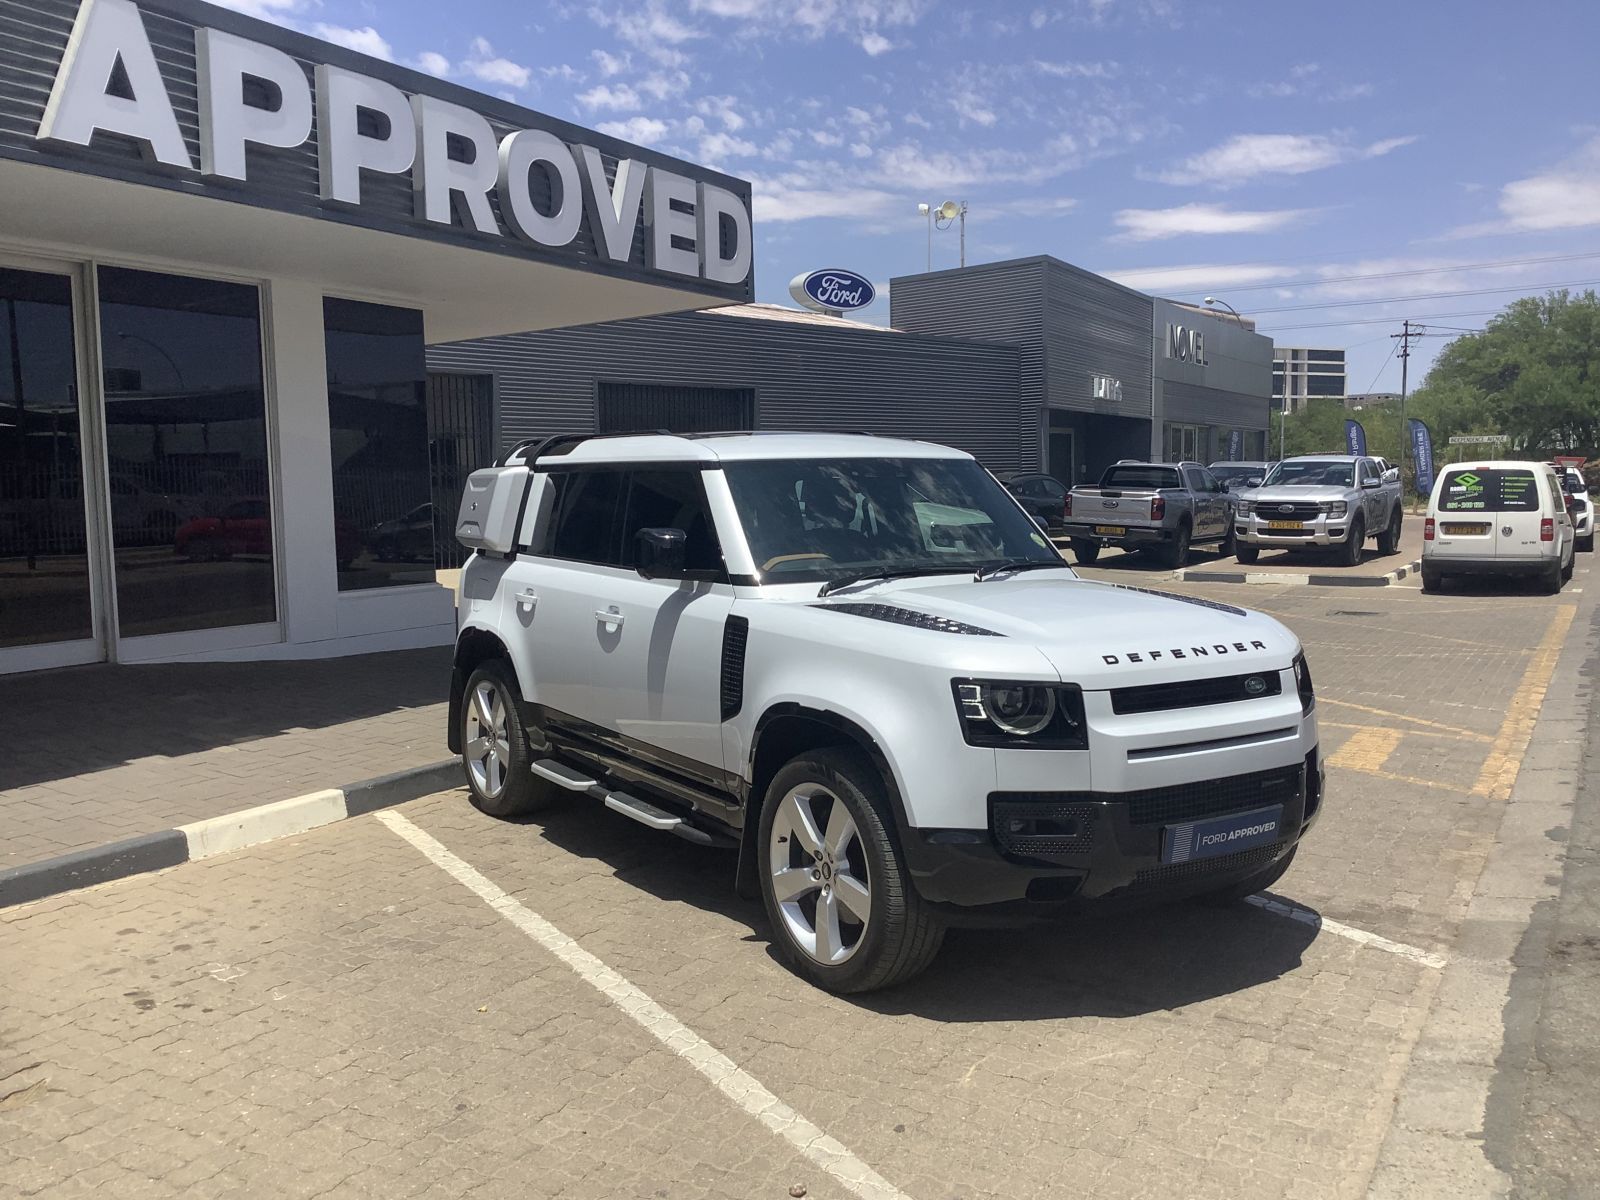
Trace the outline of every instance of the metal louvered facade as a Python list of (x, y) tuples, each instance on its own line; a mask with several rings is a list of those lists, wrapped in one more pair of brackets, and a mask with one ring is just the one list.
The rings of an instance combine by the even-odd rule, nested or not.
[[(1018, 420), (1020, 353), (1015, 347), (957, 338), (909, 334), (850, 322), (789, 318), (776, 309), (755, 317), (715, 310), (644, 318), (431, 346), (428, 351), (429, 370), (493, 375), (502, 442), (551, 433), (586, 432), (599, 428), (601, 393), (640, 396), (639, 388), (657, 388), (663, 418), (670, 416), (685, 388), (753, 396), (753, 428), (805, 431), (855, 430), (924, 439), (965, 449), (993, 469), (1032, 467), (1037, 461), (1036, 429), (1024, 430)], [(671, 427), (670, 420), (642, 420), (644, 428)]]

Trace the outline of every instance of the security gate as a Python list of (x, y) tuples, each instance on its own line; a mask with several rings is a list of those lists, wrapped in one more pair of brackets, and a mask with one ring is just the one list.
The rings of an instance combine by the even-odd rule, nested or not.
[(494, 464), (493, 398), (492, 377), (485, 375), (429, 372), (427, 406), (434, 527), (435, 567), (440, 570), (461, 567), (468, 552), (455, 540), (454, 523), (465, 480), (473, 470)]

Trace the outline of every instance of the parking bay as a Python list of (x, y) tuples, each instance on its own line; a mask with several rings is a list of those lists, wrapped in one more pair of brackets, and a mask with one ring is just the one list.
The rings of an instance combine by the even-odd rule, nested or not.
[[(784, 1196), (795, 1182), (817, 1197), (851, 1192), (728, 1098), (577, 973), (376, 818), (364, 818), (278, 843), (0, 914), (0, 957), (19, 966), (0, 993), (10, 1064), (41, 1063), (20, 1080), (49, 1082), (0, 1112), (0, 1177), (105, 1186), (153, 1178), (156, 1194), (199, 1179), (237, 1180), (244, 1191), (612, 1196)], [(525, 825), (490, 822), (452, 791), (405, 806), (399, 814), (632, 984), (905, 1196), (1359, 1195), (1376, 1158), (1410, 1049), (1437, 983), (1438, 968), (1259, 908), (1185, 908), (1011, 933), (954, 932), (931, 972), (901, 990), (853, 1000), (824, 996), (787, 973), (769, 952), (759, 909), (731, 895), (729, 855), (684, 845), (576, 803)], [(1407, 587), (1338, 595), (1305, 588), (1174, 588), (1270, 610), (1303, 637), (1314, 668), (1330, 776), (1326, 814), (1276, 895), (1339, 924), (1444, 958), (1498, 823), (1540, 680), (1572, 619), (1574, 596), (1423, 596)]]

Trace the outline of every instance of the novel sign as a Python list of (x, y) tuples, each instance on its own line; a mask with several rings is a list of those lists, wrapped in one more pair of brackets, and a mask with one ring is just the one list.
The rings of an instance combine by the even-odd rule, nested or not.
[(873, 303), (876, 293), (873, 284), (863, 276), (844, 269), (822, 269), (796, 276), (789, 285), (790, 294), (799, 304), (817, 311), (833, 313), (859, 310)]
[(1166, 349), (1167, 357), (1203, 366), (1207, 363), (1205, 348), (1205, 336), (1201, 331), (1175, 323), (1169, 323), (1167, 329)]
[[(331, 64), (315, 63), (310, 82), (301, 63), (277, 47), (204, 26), (193, 31), (198, 101), (199, 163), (192, 160), (140, 12), (132, 0), (83, 0), (36, 135), (42, 141), (87, 147), (98, 132), (133, 140), (151, 167), (248, 185), (248, 146), (294, 150), (315, 138), (319, 197), (323, 204), (360, 210), (364, 183), (377, 174), (409, 177), (418, 222), (551, 248), (568, 247), (586, 223), (602, 260), (628, 263), (639, 224), (646, 226), (645, 265), (653, 271), (737, 285), (749, 276), (752, 254), (750, 213), (743, 199), (725, 188), (635, 159), (621, 159), (609, 180), (601, 153), (595, 146), (567, 142), (547, 129), (521, 129), (498, 135), (482, 113), (428, 94), (409, 94), (391, 82)], [(548, 186), (533, 187), (536, 170)]]

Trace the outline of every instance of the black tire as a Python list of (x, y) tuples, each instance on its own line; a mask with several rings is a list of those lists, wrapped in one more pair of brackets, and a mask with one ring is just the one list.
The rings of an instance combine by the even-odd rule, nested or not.
[(1403, 515), (1401, 506), (1398, 502), (1394, 507), (1390, 521), (1386, 528), (1378, 535), (1377, 544), (1380, 555), (1389, 556), (1398, 552), (1401, 540)]
[(1260, 547), (1246, 544), (1236, 544), (1234, 551), (1234, 556), (1239, 563), (1247, 565), (1258, 563), (1260, 552)]
[(1180, 524), (1173, 541), (1164, 545), (1162, 549), (1162, 562), (1170, 569), (1181, 569), (1189, 564), (1192, 531), (1188, 523)]
[[(483, 663), (469, 676), (461, 707), (461, 759), (470, 799), (475, 808), (493, 817), (507, 818), (528, 814), (549, 806), (560, 793), (559, 786), (532, 774), (530, 746), (517, 709), (520, 693), (509, 665), (497, 659)], [(489, 787), (474, 769), (473, 738), (484, 721), (475, 708), (475, 699), (481, 687), (497, 694), (503, 707), (506, 754), (498, 790)]]
[(1337, 557), (1338, 564), (1347, 567), (1360, 565), (1366, 533), (1363, 517), (1358, 516), (1352, 524), (1345, 542), (1340, 546)]
[(1559, 594), (1562, 588), (1564, 573), (1558, 560), (1551, 563), (1550, 567), (1541, 578), (1541, 589), (1545, 594), (1554, 595)]
[(1289, 852), (1270, 867), (1238, 882), (1197, 897), (1203, 903), (1214, 905), (1233, 905), (1272, 886), (1287, 872), (1294, 860), (1298, 846), (1294, 846)]
[(1561, 569), (1561, 578), (1563, 582), (1570, 582), (1573, 575), (1576, 563), (1575, 553)]
[[(777, 949), (795, 972), (819, 988), (838, 994), (860, 993), (894, 986), (919, 974), (931, 963), (942, 943), (945, 927), (916, 892), (894, 833), (894, 819), (881, 777), (868, 759), (854, 749), (826, 748), (801, 754), (778, 771), (768, 789), (762, 809), (756, 850), (759, 885)], [(798, 843), (774, 843), (774, 834), (785, 799), (810, 783), (831, 794), (824, 803), (842, 803), (857, 832), (852, 844), (861, 861), (852, 861), (853, 871), (865, 870), (868, 888), (868, 917), (844, 961), (834, 964), (821, 962), (797, 940), (774, 892), (774, 854), (806, 855)]]
[(1443, 590), (1444, 577), (1441, 571), (1424, 560), (1421, 570), (1421, 588), (1424, 593), (1437, 593)]
[(1218, 552), (1222, 557), (1232, 556), (1235, 551), (1235, 528), (1230, 517), (1222, 540), (1218, 546)]
[(1075, 560), (1086, 565), (1093, 565), (1099, 557), (1101, 548), (1099, 544), (1082, 540), (1073, 540), (1070, 544)]
[(1576, 543), (1577, 552), (1592, 553), (1594, 549), (1594, 535), (1592, 534), (1579, 538)]

